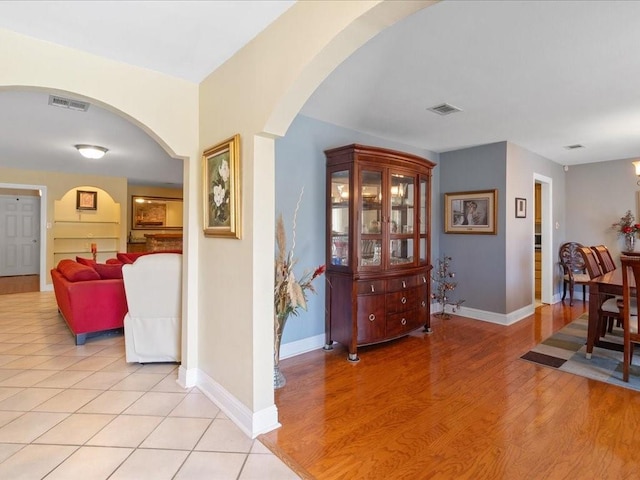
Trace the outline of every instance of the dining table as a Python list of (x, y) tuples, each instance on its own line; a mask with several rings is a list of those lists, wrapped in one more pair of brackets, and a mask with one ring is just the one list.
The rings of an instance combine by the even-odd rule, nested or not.
[[(622, 296), (623, 292), (622, 267), (619, 267), (614, 270), (594, 278), (588, 283), (589, 289), (588, 328), (586, 354), (586, 358), (590, 360), (594, 346), (601, 346), (606, 347), (612, 345), (607, 342), (600, 343), (600, 336), (601, 328), (599, 314), (599, 307), (604, 300), (609, 296)], [(635, 295), (636, 286), (634, 277), (631, 273), (628, 277), (632, 295)]]

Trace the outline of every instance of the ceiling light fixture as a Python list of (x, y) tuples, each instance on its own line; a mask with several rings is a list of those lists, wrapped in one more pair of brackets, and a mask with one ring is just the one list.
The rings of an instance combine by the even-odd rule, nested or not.
[(108, 149), (103, 147), (91, 145), (79, 144), (80, 145), (75, 145), (75, 147), (83, 157), (91, 159), (99, 159), (103, 157), (108, 150)]
[(640, 160), (639, 160), (632, 162), (635, 168), (635, 172), (638, 178), (637, 185), (640, 186)]

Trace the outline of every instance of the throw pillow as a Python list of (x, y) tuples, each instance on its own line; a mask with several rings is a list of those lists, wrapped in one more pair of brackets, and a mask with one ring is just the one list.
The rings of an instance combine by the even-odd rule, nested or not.
[(76, 262), (81, 263), (79, 264), (85, 265), (90, 267), (94, 267), (96, 265), (96, 261), (95, 261), (92, 259), (80, 257), (76, 256)]
[(135, 260), (141, 256), (147, 255), (154, 252), (137, 252), (133, 253), (117, 253), (117, 259), (126, 264), (130, 264), (135, 262)]
[(94, 267), (101, 279), (123, 279), (122, 271), (122, 267), (124, 265), (120, 263), (116, 264), (101, 264), (97, 263)]
[(73, 282), (95, 280), (99, 280), (100, 276), (97, 271), (90, 267), (79, 263), (70, 259), (64, 259), (59, 262), (57, 269), (68, 281)]

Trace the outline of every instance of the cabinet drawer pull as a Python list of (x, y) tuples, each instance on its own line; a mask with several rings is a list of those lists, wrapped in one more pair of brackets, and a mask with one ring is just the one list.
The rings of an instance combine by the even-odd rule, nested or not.
[(424, 276), (422, 276), (423, 283), (426, 283), (426, 277)]
[(372, 294), (374, 292), (375, 292), (374, 284), (372, 284), (370, 286)]
[(369, 321), (373, 322), (375, 320), (375, 316), (374, 314), (370, 314), (368, 318), (369, 318)]
[(406, 297), (402, 297), (401, 302), (402, 304), (406, 304), (407, 300), (407, 298)]
[(404, 327), (407, 323), (407, 322), (405, 318), (402, 318), (401, 322), (400, 322)]
[(403, 289), (406, 288), (406, 283), (403, 279), (402, 284)]
[(422, 299), (421, 306), (424, 307), (426, 306), (426, 302), (423, 300)]

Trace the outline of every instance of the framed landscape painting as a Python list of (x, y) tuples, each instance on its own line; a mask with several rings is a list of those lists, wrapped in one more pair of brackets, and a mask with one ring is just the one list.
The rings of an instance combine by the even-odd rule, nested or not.
[(464, 234), (497, 234), (497, 228), (496, 224), (497, 216), (497, 189), (491, 190), (445, 193), (444, 196), (445, 233)]
[(204, 210), (204, 232), (206, 236), (219, 237), (241, 238), (241, 220), (240, 161), (239, 148), (240, 136), (236, 135), (204, 151), (203, 156), (203, 188)]

